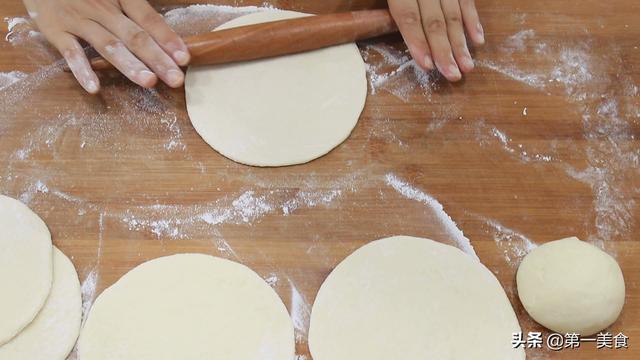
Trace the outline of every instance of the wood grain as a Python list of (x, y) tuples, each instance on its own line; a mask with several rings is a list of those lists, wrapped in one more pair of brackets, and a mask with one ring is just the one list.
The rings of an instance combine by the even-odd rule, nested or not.
[[(134, 266), (155, 257), (184, 252), (201, 252), (240, 260), (266, 278), (276, 276), (275, 288), (293, 314), (306, 314), (324, 277), (347, 255), (368, 241), (396, 234), (421, 236), (452, 244), (451, 235), (431, 207), (400, 195), (386, 180), (390, 174), (438, 200), (468, 238), (482, 262), (494, 272), (508, 293), (524, 331), (545, 331), (528, 317), (518, 300), (514, 285), (520, 234), (538, 244), (572, 235), (595, 242), (618, 259), (626, 280), (627, 296), (623, 314), (609, 331), (631, 337), (628, 350), (599, 350), (587, 343), (579, 349), (556, 352), (529, 350), (530, 359), (636, 359), (640, 353), (639, 223), (640, 181), (640, 122), (638, 88), (640, 82), (639, 3), (633, 0), (595, 1), (556, 1), (478, 0), (478, 6), (487, 36), (487, 46), (473, 50), (478, 68), (461, 82), (451, 85), (438, 79), (426, 90), (419, 86), (402, 89), (392, 82), (370, 94), (363, 114), (350, 139), (326, 156), (305, 165), (273, 169), (252, 168), (229, 161), (208, 147), (191, 127), (185, 108), (183, 91), (159, 87), (157, 94), (143, 93), (119, 77), (103, 79), (104, 91), (97, 97), (85, 95), (69, 74), (46, 75), (41, 68), (57, 58), (34, 39), (0, 43), (0, 71), (41, 72), (0, 91), (0, 192), (26, 201), (49, 225), (56, 245), (72, 258), (82, 280), (96, 273), (98, 294)], [(215, 225), (189, 218), (213, 207), (233, 208), (233, 201), (247, 195), (278, 205), (261, 213), (237, 213), (234, 221)], [(381, 7), (384, 1), (297, 1), (272, 1), (275, 7), (321, 13)], [(287, 201), (319, 193), (331, 198), (311, 206), (304, 203), (286, 215), (283, 206)], [(1, 2), (0, 17), (24, 16), (25, 11), (18, 0)], [(397, 68), (376, 51), (368, 51), (369, 64), (386, 64), (381, 73)], [(398, 51), (403, 50), (400, 37), (389, 37), (380, 41)], [(166, 10), (190, 2), (186, 1), (163, 1), (156, 4)], [(297, 353), (308, 356), (303, 328)], [(162, 224), (164, 219), (192, 220), (192, 225)], [(262, 1), (229, 1), (233, 5), (256, 5)], [(416, 80), (410, 70), (400, 80)], [(496, 223), (515, 232), (496, 231)], [(182, 236), (173, 236), (169, 230), (176, 228)], [(362, 49), (381, 43), (360, 44)]]

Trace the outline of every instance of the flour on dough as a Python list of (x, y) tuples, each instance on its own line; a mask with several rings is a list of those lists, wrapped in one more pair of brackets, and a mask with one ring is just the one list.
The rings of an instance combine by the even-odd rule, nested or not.
[[(257, 166), (280, 166), (304, 163), (326, 154), (345, 140), (354, 128), (363, 109), (367, 92), (367, 85), (365, 64), (355, 44), (346, 44), (309, 52), (260, 60), (225, 65), (190, 67), (186, 75), (185, 86), (187, 108), (192, 124), (205, 141), (224, 156), (240, 163)], [(240, 17), (222, 25), (218, 29), (304, 16), (307, 14), (286, 11), (265, 11)]]
[(514, 312), (499, 282), (487, 268), (458, 249), (431, 240), (404, 236), (397, 236), (372, 242), (355, 251), (336, 267), (322, 285), (314, 303), (310, 323), (309, 344), (313, 360), (387, 360), (446, 359), (501, 360), (525, 359), (524, 349), (512, 349), (512, 334), (521, 330)]
[(45, 223), (25, 205), (14, 199), (0, 195), (0, 345), (9, 341), (32, 321), (41, 309), (46, 300), (50, 290), (52, 281), (52, 245), (50, 233)]
[(558, 333), (577, 333), (585, 336), (597, 333), (615, 322), (622, 310), (625, 300), (625, 285), (623, 275), (619, 265), (613, 257), (596, 247), (575, 237), (545, 243), (530, 252), (523, 260), (518, 269), (516, 278), (519, 298), (529, 315), (540, 324)]
[(228, 260), (201, 254), (181, 254), (151, 260), (131, 270), (98, 297), (92, 307), (81, 333), (78, 345), (78, 357), (83, 360), (115, 359), (124, 360), (152, 359), (157, 360), (186, 360), (215, 359), (238, 360), (258, 359), (271, 360), (291, 360), (295, 352), (293, 324), (282, 301), (268, 284), (248, 267)]
[(31, 323), (8, 343), (0, 347), (0, 360), (15, 360), (19, 359), (38, 360), (65, 360), (75, 345), (80, 330), (82, 311), (82, 303), (80, 285), (76, 271), (70, 260), (58, 249), (53, 247), (53, 284), (47, 300), (42, 309)]

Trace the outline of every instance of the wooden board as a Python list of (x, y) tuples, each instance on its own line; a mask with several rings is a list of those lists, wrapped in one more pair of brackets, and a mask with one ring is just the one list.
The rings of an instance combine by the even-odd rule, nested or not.
[[(631, 0), (601, 1), (483, 1), (478, 2), (489, 45), (474, 51), (478, 69), (458, 84), (423, 80), (420, 87), (410, 65), (399, 68), (404, 49), (398, 36), (361, 44), (367, 62), (372, 65), (372, 87), (362, 116), (350, 139), (326, 156), (304, 165), (273, 169), (252, 168), (231, 162), (208, 147), (191, 127), (185, 109), (183, 91), (160, 87), (157, 92), (143, 92), (120, 78), (106, 79), (102, 96), (87, 97), (68, 74), (54, 74), (44, 66), (57, 58), (26, 25), (18, 25), (0, 45), (0, 72), (20, 71), (34, 74), (0, 91), (0, 192), (24, 200), (49, 224), (55, 244), (71, 257), (83, 282), (87, 303), (131, 268), (147, 260), (180, 252), (201, 252), (242, 261), (271, 282), (299, 324), (297, 354), (308, 356), (305, 329), (315, 293), (331, 269), (353, 250), (372, 240), (396, 234), (423, 236), (454, 245), (455, 226), (469, 238), (478, 256), (496, 275), (508, 293), (524, 331), (545, 331), (528, 317), (514, 293), (514, 275), (528, 240), (536, 244), (572, 235), (595, 242), (618, 259), (626, 279), (627, 297), (622, 316), (609, 330), (629, 336), (629, 350), (595, 350), (595, 344), (583, 344), (579, 350), (528, 350), (528, 359), (636, 359), (640, 353), (640, 309), (639, 266), (640, 138), (640, 43), (639, 2)], [(275, 7), (315, 12), (329, 12), (385, 5), (380, 1), (299, 1), (273, 1)], [(0, 17), (25, 16), (21, 1), (11, 0), (0, 3)], [(164, 1), (158, 5), (176, 7), (180, 2)], [(263, 2), (244, 1), (234, 5), (255, 5)], [(457, 224), (447, 225), (448, 215)]]

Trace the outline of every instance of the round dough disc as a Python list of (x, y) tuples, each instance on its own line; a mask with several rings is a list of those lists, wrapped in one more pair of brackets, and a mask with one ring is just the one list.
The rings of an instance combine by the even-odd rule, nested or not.
[(28, 359), (33, 360), (66, 360), (76, 342), (80, 330), (82, 311), (82, 303), (80, 285), (76, 271), (70, 260), (58, 249), (54, 247), (53, 256), (53, 268), (54, 276), (51, 291), (42, 309), (34, 320), (22, 331), (8, 343), (0, 347), (0, 360)]
[(527, 255), (520, 264), (516, 278), (519, 298), (529, 315), (540, 324), (558, 333), (577, 333), (585, 336), (593, 334), (608, 327), (618, 318), (625, 301), (625, 285), (621, 269), (615, 259), (595, 246), (573, 237), (549, 242), (536, 248)]
[(25, 205), (14, 199), (0, 195), (0, 345), (9, 341), (32, 321), (40, 310), (45, 302), (50, 290), (52, 282), (52, 245), (50, 233), (45, 223)]
[(362, 247), (349, 256), (334, 269), (322, 285), (314, 303), (310, 322), (309, 343), (313, 360), (375, 360), (458, 359), (492, 360), (525, 359), (523, 348), (513, 349), (511, 342), (513, 332), (521, 332), (517, 319), (501, 285), (488, 269), (456, 248), (426, 239), (403, 236), (397, 236), (372, 242)]
[(83, 360), (115, 359), (124, 360), (152, 359), (156, 360), (195, 359), (214, 359), (243, 360), (256, 359), (291, 360), (295, 352), (293, 324), (283, 303), (270, 286), (254, 272), (245, 266), (231, 261), (202, 254), (181, 254), (151, 260), (133, 269), (101, 294), (94, 303), (81, 333), (78, 345), (79, 358)]
[[(304, 163), (324, 155), (344, 141), (354, 128), (365, 103), (367, 88), (365, 64), (355, 44), (346, 44), (309, 52), (254, 61), (223, 65), (191, 67), (187, 71), (185, 86), (187, 108), (192, 124), (206, 142), (223, 155), (237, 162), (257, 166), (280, 166)], [(289, 11), (266, 11), (239, 17), (217, 28), (222, 29), (308, 15)]]

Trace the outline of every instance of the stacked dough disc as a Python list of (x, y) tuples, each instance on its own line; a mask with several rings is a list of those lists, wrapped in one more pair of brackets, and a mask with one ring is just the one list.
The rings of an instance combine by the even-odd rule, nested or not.
[(44, 222), (26, 206), (14, 199), (0, 195), (0, 295), (0, 360), (19, 359), (66, 359), (73, 347), (79, 332), (81, 320), (81, 299), (80, 286), (75, 268), (68, 258), (59, 250), (52, 246), (51, 236)]

